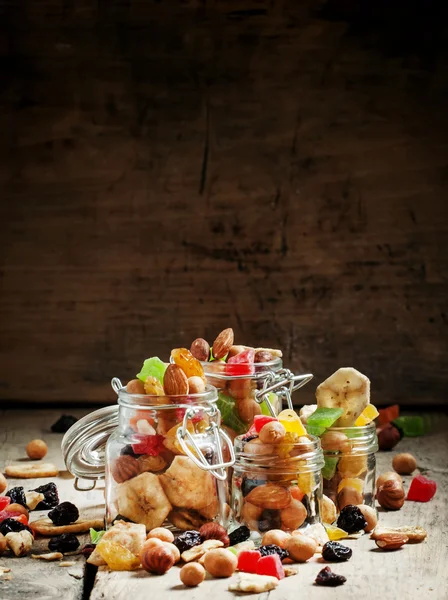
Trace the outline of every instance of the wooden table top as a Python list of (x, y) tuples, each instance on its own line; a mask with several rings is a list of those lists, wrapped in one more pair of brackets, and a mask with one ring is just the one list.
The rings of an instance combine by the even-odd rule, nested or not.
[[(419, 525), (428, 530), (428, 537), (422, 544), (408, 545), (396, 552), (382, 552), (367, 535), (355, 540), (343, 541), (353, 549), (353, 557), (347, 562), (332, 566), (333, 570), (347, 578), (347, 582), (339, 588), (323, 588), (313, 584), (315, 577), (324, 564), (320, 559), (313, 559), (306, 563), (298, 565), (299, 573), (280, 582), (276, 590), (269, 593), (269, 600), (294, 600), (298, 598), (343, 600), (398, 599), (420, 599), (446, 600), (448, 596), (448, 516), (447, 505), (448, 483), (448, 419), (446, 415), (433, 415), (433, 428), (431, 433), (421, 438), (404, 438), (395, 450), (402, 452), (411, 452), (415, 455), (420, 472), (435, 480), (438, 486), (435, 498), (429, 503), (406, 502), (401, 511), (391, 512), (379, 511), (379, 523), (386, 526)], [(10, 572), (0, 575), (0, 600), (34, 599), (51, 600), (62, 597), (66, 600), (121, 600), (127, 598), (144, 599), (202, 600), (213, 596), (225, 599), (236, 595), (228, 591), (228, 579), (207, 579), (197, 588), (185, 588), (179, 581), (179, 568), (175, 567), (163, 576), (153, 576), (141, 570), (134, 572), (111, 572), (105, 568), (99, 568), (91, 594), (84, 589), (84, 557), (80, 554), (64, 558), (73, 564), (62, 568), (57, 561), (49, 563), (31, 558), (0, 557), (0, 567), (10, 568)], [(9, 480), (9, 486), (22, 485), (28, 490), (53, 480), (57, 483), (61, 501), (70, 500), (79, 507), (81, 516), (101, 518), (104, 510), (104, 482), (100, 482), (96, 489), (88, 492), (79, 492), (74, 489), (72, 476), (65, 470), (60, 449), (61, 434), (50, 433), (50, 426), (61, 415), (61, 410), (0, 410), (0, 471), (9, 464), (25, 460), (25, 444), (33, 438), (42, 438), (48, 443), (49, 451), (45, 461), (55, 463), (61, 470), (58, 478), (33, 480)], [(394, 452), (378, 452), (377, 459), (377, 474), (390, 469)], [(33, 551), (46, 548), (48, 537), (35, 540)], [(267, 594), (245, 594), (250, 599), (258, 598), (266, 600)], [(90, 411), (85, 409), (69, 411), (78, 417)], [(45, 516), (47, 512), (32, 512), (32, 520)], [(412, 477), (404, 477), (406, 491)], [(82, 545), (89, 540), (86, 536), (79, 536)]]

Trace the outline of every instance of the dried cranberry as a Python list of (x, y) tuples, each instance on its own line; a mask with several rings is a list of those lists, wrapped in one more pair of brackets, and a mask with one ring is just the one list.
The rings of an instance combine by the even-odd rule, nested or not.
[(322, 558), (329, 562), (342, 562), (348, 560), (352, 555), (352, 550), (348, 547), (338, 542), (333, 541), (329, 541), (323, 546), (322, 553)]
[(37, 505), (35, 510), (47, 510), (53, 508), (59, 504), (59, 500), (58, 491), (56, 486), (54, 482), (50, 482), (50, 483), (40, 486), (32, 491), (40, 493), (44, 495), (44, 499)]
[(67, 525), (76, 521), (79, 517), (79, 512), (76, 506), (70, 502), (63, 502), (54, 508), (48, 513), (48, 517), (52, 520), (54, 524), (58, 526), (63, 525)]
[(258, 549), (262, 557), (270, 555), (276, 554), (280, 557), (281, 561), (289, 556), (289, 552), (274, 544), (270, 544), (268, 545), (261, 545)]
[(11, 499), (11, 503), (16, 503), (21, 505), (26, 508), (28, 508), (26, 503), (26, 499), (25, 495), (24, 488), (20, 486), (12, 488), (5, 494), (5, 495), (9, 497)]
[(64, 534), (51, 538), (48, 544), (49, 550), (53, 552), (60, 552), (62, 553), (71, 552), (77, 549), (80, 544), (78, 538), (74, 534), (68, 533), (70, 534)]
[(357, 506), (353, 505), (346, 505), (341, 511), (337, 521), (337, 526), (342, 529), (348, 533), (354, 533), (363, 530), (367, 526), (367, 522), (362, 512)]
[(175, 539), (173, 543), (179, 550), (181, 554), (185, 551), (193, 547), (201, 544), (202, 540), (200, 535), (198, 531), (190, 530), (181, 534)]
[(242, 542), (247, 540), (250, 536), (250, 532), (249, 528), (245, 526), (241, 526), (230, 533), (229, 536), (230, 544), (231, 546)]
[(320, 571), (317, 576), (315, 582), (318, 585), (335, 587), (341, 585), (346, 582), (346, 578), (344, 576), (335, 574), (331, 571), (330, 567), (327, 566)]
[(6, 536), (7, 533), (14, 532), (18, 532), (24, 530), (28, 531), (34, 536), (32, 530), (27, 526), (13, 518), (8, 518), (3, 520), (0, 524), (0, 533)]
[(73, 416), (69, 415), (62, 415), (51, 427), (51, 431), (57, 433), (66, 433), (70, 429), (72, 425), (76, 423), (78, 419)]

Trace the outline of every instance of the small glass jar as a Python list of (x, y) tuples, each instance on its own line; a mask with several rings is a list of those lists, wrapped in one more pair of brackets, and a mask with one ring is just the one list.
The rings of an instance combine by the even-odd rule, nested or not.
[(338, 512), (348, 504), (365, 504), (374, 508), (375, 488), (375, 471), (376, 461), (375, 454), (378, 450), (378, 443), (375, 424), (371, 423), (361, 427), (331, 427), (321, 436), (321, 442), (325, 464), (322, 470), (323, 484), (323, 493), (335, 503)]
[(288, 408), (293, 408), (290, 394), (312, 380), (313, 374), (295, 375), (287, 369), (283, 368), (282, 360), (277, 357), (268, 362), (258, 363), (231, 364), (219, 360), (202, 363), (207, 382), (218, 389), (218, 400), (217, 404), (222, 416), (222, 422), (231, 437), (246, 433), (252, 424), (254, 416), (262, 414), (276, 416), (281, 412), (283, 398), (287, 400)]
[[(85, 479), (106, 479), (106, 525), (119, 518), (145, 524), (147, 531), (162, 525), (177, 530), (197, 529), (206, 522), (215, 521), (225, 525), (229, 514), (227, 476), (227, 467), (233, 464), (234, 456), (230, 439), (220, 428), (220, 415), (216, 406), (217, 390), (208, 384), (205, 392), (183, 396), (154, 396), (128, 393), (118, 380), (114, 379), (113, 386), (118, 395), (118, 406), (99, 410), (78, 421), (66, 434), (61, 445), (68, 470), (77, 477)], [(225, 462), (222, 457), (224, 449), (230, 458)]]
[(289, 532), (320, 522), (320, 504), (322, 497), (322, 486), (321, 471), (324, 461), (318, 438), (311, 436), (301, 438), (299, 442), (273, 445), (260, 444), (257, 439), (245, 441), (243, 436), (238, 436), (235, 440), (235, 464), (233, 469), (232, 490), (232, 510), (234, 522), (238, 525), (246, 525), (251, 530), (253, 539), (258, 542), (266, 531), (280, 529)]

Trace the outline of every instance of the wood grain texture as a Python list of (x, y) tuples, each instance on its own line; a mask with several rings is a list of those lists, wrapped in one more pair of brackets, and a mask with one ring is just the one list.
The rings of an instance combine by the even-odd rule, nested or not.
[[(189, 345), (197, 335), (212, 340), (222, 327), (234, 326), (238, 343), (283, 347), (288, 368), (314, 372), (319, 383), (340, 366), (352, 365), (372, 377), (374, 403), (441, 403), (446, 400), (444, 365), (447, 349), (447, 119), (448, 61), (440, 39), (439, 14), (428, 14), (413, 46), (408, 38), (419, 19), (388, 22), (387, 3), (374, 4), (386, 13), (367, 28), (347, 9), (356, 3), (331, 1), (329, 14), (319, 13), (315, 1), (197, 1), (178, 2), (27, 0), (1, 3), (0, 59), (5, 71), (0, 91), (0, 183), (2, 187), (0, 273), (0, 401), (112, 401), (110, 377), (133, 378), (145, 356), (157, 354), (166, 359), (172, 346)], [(297, 393), (296, 402), (312, 402), (314, 385)]]
[[(104, 483), (100, 482), (97, 489), (87, 492), (76, 491), (73, 486), (73, 478), (65, 469), (61, 454), (60, 445), (63, 434), (50, 433), (50, 426), (60, 415), (59, 411), (6, 411), (0, 409), (0, 472), (9, 464), (17, 464), (26, 459), (25, 446), (32, 439), (44, 439), (50, 449), (44, 461), (52, 462), (61, 469), (59, 477), (48, 479), (8, 479), (8, 488), (22, 485), (26, 491), (54, 480), (58, 488), (60, 500), (73, 502), (79, 509), (81, 517), (100, 518), (104, 515), (104, 498), (103, 493)], [(75, 563), (69, 567), (59, 567), (59, 561), (49, 563), (29, 557), (18, 558), (7, 556), (0, 557), (0, 566), (9, 568), (11, 572), (0, 578), (0, 599), (5, 600), (17, 600), (23, 598), (41, 600), (51, 600), (61, 598), (65, 600), (81, 600), (83, 592), (85, 558), (79, 554), (65, 557), (64, 560)], [(33, 553), (39, 554), (47, 551), (49, 537), (35, 539), (33, 546)], [(46, 516), (49, 511), (32, 511), (30, 515), (30, 522)], [(78, 535), (81, 546), (89, 541), (89, 535)], [(86, 411), (74, 410), (75, 416), (83, 416)]]

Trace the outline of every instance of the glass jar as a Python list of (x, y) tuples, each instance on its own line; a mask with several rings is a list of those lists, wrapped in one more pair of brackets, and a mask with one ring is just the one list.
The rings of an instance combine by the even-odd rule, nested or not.
[(246, 433), (252, 424), (255, 415), (262, 414), (276, 416), (281, 412), (283, 398), (285, 398), (289, 408), (293, 409), (291, 397), (292, 392), (303, 386), (311, 380), (314, 375), (310, 374), (294, 375), (290, 370), (283, 368), (282, 360), (277, 357), (270, 361), (263, 363), (247, 363), (231, 364), (218, 360), (210, 362), (202, 362), (206, 378), (209, 383), (218, 389), (218, 407), (221, 413), (222, 422), (231, 437)]
[(322, 497), (322, 486), (321, 471), (324, 461), (318, 438), (311, 436), (294, 443), (270, 445), (251, 444), (251, 437), (246, 442), (241, 435), (235, 439), (235, 464), (233, 469), (232, 490), (232, 509), (234, 522), (239, 525), (246, 525), (251, 530), (253, 539), (260, 540), (264, 533), (272, 529), (280, 529), (289, 532), (320, 522), (319, 508)]
[(378, 443), (375, 424), (371, 423), (361, 427), (331, 427), (321, 436), (321, 442), (325, 464), (322, 470), (323, 484), (323, 493), (335, 502), (338, 513), (346, 504), (364, 504), (375, 508), (375, 469), (376, 463), (375, 454), (378, 450)]
[[(118, 395), (118, 405), (93, 412), (76, 423), (64, 436), (62, 447), (67, 469), (78, 478), (95, 480), (106, 478), (106, 525), (119, 518), (145, 524), (147, 531), (163, 525), (178, 530), (197, 529), (206, 522), (217, 521), (225, 526), (229, 513), (227, 477), (227, 467), (233, 465), (234, 457), (231, 441), (220, 428), (220, 415), (216, 405), (217, 390), (208, 384), (204, 393), (181, 396), (154, 396), (128, 393), (119, 380), (113, 379), (113, 386)], [(226, 461), (222, 458), (224, 449), (230, 458)]]

